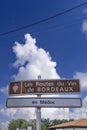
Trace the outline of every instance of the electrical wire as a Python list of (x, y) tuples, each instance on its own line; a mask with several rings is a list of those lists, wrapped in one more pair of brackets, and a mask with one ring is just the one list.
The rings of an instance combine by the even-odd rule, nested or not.
[(82, 6), (86, 5), (87, 3), (87, 2), (83, 2), (85, 3), (82, 3), (71, 8), (59, 13), (52, 16), (38, 21), (31, 24), (20, 27), (6, 32), (2, 33), (0, 33), (0, 36), (4, 36), (8, 34), (9, 34), (22, 30), (36, 25), (50, 20), (54, 18), (65, 14), (71, 11), (81, 7)]
[(58, 30), (62, 30), (63, 31), (65, 29), (69, 29), (69, 28), (78, 24), (82, 23), (84, 19), (87, 20), (87, 17), (82, 17), (84, 18), (81, 18), (74, 20), (71, 22), (66, 23), (62, 24), (52, 25), (45, 28), (40, 29), (42, 30), (36, 31), (34, 31), (32, 32), (37, 34), (35, 35), (39, 35), (40, 32), (40, 34), (46, 32), (53, 30), (56, 30), (54, 29)]
[[(58, 24), (49, 26), (43, 28), (43, 27), (37, 31), (33, 30), (31, 30), (31, 33), (34, 33), (34, 35), (38, 35), (42, 33), (46, 33), (53, 30), (58, 30), (63, 31), (63, 30), (71, 28), (73, 26), (78, 25), (76, 24), (81, 24), (85, 18), (86, 21), (87, 19), (87, 17), (82, 17), (84, 18), (80, 18), (70, 21), (72, 22)], [(15, 36), (10, 36), (13, 37), (17, 37)], [(1, 36), (0, 39), (1, 41)], [(6, 39), (6, 38), (5, 37), (5, 39)]]

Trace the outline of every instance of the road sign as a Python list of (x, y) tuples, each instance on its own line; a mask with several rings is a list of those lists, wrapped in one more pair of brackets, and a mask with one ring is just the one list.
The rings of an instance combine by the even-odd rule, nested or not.
[(20, 94), (18, 95), (25, 94), (52, 94), (56, 93), (54, 94), (63, 93), (69, 93), (67, 94), (72, 93), (80, 92), (80, 87), (79, 80), (75, 80), (75, 79), (73, 80), (38, 80), (24, 81), (10, 82), (9, 89), (9, 94), (11, 95), (15, 95)]
[(66, 108), (81, 107), (82, 106), (82, 102), (80, 98), (9, 98), (8, 97), (7, 102), (6, 104), (8, 108), (23, 107), (55, 107), (62, 108), (60, 107)]

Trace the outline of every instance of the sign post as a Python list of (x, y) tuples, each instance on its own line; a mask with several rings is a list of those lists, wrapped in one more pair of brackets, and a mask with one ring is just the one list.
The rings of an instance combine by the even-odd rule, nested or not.
[(36, 114), (36, 130), (41, 130), (41, 108), (39, 107), (37, 107)]
[[(36, 120), (37, 118), (36, 123), (36, 130), (41, 130), (41, 107), (37, 107), (36, 110)], [(39, 80), (41, 80), (41, 76), (39, 74), (38, 79)], [(40, 93), (39, 95), (38, 93), (37, 97), (41, 97)]]
[(41, 76), (38, 76), (38, 80), (24, 81), (22, 81), (10, 82), (9, 87), (9, 95), (17, 95), (22, 96), (26, 94), (34, 94), (38, 96), (35, 98), (26, 98), (22, 97), (18, 98), (8, 98), (6, 104), (6, 105), (8, 108), (25, 107), (36, 107), (36, 130), (41, 130), (41, 107), (50, 107), (67, 108), (78, 108), (82, 106), (82, 103), (81, 98), (56, 98), (42, 98), (41, 95), (45, 95), (58, 94), (72, 94), (79, 93), (80, 91), (80, 86), (79, 81), (78, 79), (70, 80), (41, 80)]

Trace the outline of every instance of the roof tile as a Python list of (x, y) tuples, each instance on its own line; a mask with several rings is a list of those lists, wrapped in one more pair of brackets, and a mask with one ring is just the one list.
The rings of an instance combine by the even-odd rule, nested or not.
[(87, 119), (83, 119), (85, 118), (77, 120), (64, 123), (56, 125), (55, 125), (48, 128), (56, 128), (69, 127), (80, 127), (78, 126), (83, 127), (87, 127)]

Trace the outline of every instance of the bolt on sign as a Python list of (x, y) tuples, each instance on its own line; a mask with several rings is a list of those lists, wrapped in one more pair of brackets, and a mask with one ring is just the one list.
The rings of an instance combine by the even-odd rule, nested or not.
[(67, 94), (71, 93), (75, 93), (80, 92), (80, 84), (78, 79), (73, 79), (75, 80), (38, 80), (24, 81), (10, 82), (9, 89), (9, 94), (12, 95), (16, 95), (20, 94), (18, 95), (25, 94), (56, 94), (61, 93), (59, 94), (64, 93), (66, 94), (69, 93)]

